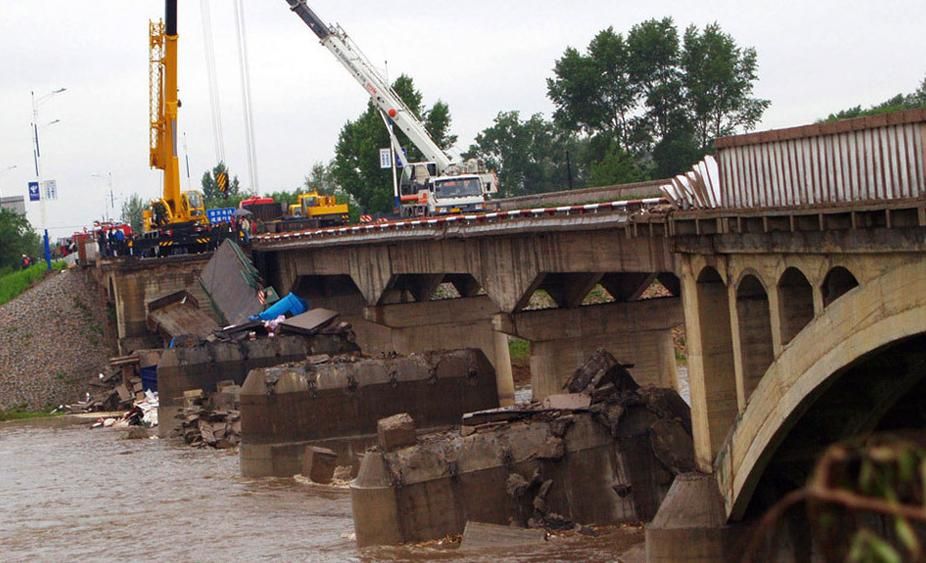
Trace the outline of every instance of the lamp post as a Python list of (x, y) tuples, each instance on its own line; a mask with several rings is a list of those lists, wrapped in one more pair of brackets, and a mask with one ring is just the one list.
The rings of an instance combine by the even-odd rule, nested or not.
[[(17, 165), (12, 165), (5, 168), (1, 171), (0, 170), (0, 175), (6, 174), (6, 173), (11, 171), (17, 168)], [(0, 190), (0, 200), (2, 200), (2, 190)]]
[[(33, 119), (32, 126), (34, 137), (34, 160), (36, 177), (40, 187), (40, 209), (41, 227), (43, 231), (43, 235), (44, 251), (47, 269), (51, 271), (51, 257), (46, 219), (46, 211), (45, 198), (41, 194), (41, 187), (42, 183), (40, 162), (41, 156), (39, 139), (38, 112), (38, 107), (45, 101), (58, 94), (65, 92), (67, 88), (60, 88), (37, 98), (33, 90), (30, 92), (32, 100)], [(60, 120), (56, 120), (48, 124), (49, 125), (60, 122)]]
[(108, 198), (104, 197), (104, 222), (108, 220), (112, 221), (113, 217), (109, 214), (114, 212), (114, 197), (112, 173), (111, 171), (105, 174), (99, 173), (94, 173), (90, 176), (101, 178), (108, 177), (108, 185), (109, 191)]

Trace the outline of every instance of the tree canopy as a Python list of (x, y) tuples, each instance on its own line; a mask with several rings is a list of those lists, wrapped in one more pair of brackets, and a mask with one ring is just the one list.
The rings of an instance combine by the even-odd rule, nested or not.
[(146, 204), (142, 198), (137, 194), (133, 193), (128, 199), (123, 202), (121, 213), (121, 221), (130, 225), (135, 232), (141, 232), (143, 227), (143, 214)]
[[(393, 192), (391, 171), (379, 168), (379, 150), (390, 146), (389, 136), (378, 109), (370, 101), (365, 111), (355, 119), (347, 122), (340, 132), (331, 169), (331, 175), (335, 185), (341, 186), (365, 212), (390, 212), (393, 206)], [(422, 93), (415, 88), (413, 80), (406, 75), (400, 75), (392, 86), (408, 107), (423, 123), (434, 141), (445, 151), (456, 143), (457, 137), (450, 133), (451, 119), (449, 107), (439, 100), (430, 108), (424, 107)], [(410, 162), (423, 161), (421, 153), (399, 129), (395, 128), (396, 135)]]
[(39, 237), (25, 216), (6, 209), (0, 208), (0, 271), (19, 267), (22, 254), (33, 256), (40, 254), (40, 241)]
[(832, 121), (880, 114), (911, 109), (922, 108), (926, 108), (926, 78), (925, 76), (917, 90), (908, 94), (904, 94), (900, 93), (880, 103), (864, 109), (860, 105), (833, 113), (828, 116), (824, 121)]

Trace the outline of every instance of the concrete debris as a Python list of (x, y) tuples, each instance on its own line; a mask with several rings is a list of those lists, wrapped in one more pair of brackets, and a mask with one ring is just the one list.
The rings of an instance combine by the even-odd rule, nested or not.
[(527, 529), (480, 522), (468, 521), (465, 528), (461, 545), (461, 549), (496, 549), (503, 547), (536, 545), (541, 542), (546, 541), (547, 535), (543, 529)]
[(312, 446), (307, 446), (304, 453), (302, 475), (315, 483), (324, 484), (329, 484), (333, 479), (335, 471), (337, 467), (337, 454), (330, 449)]
[(649, 521), (654, 517), (675, 476), (694, 468), (689, 408), (674, 390), (639, 386), (623, 364), (601, 349), (580, 367), (565, 386), (567, 393), (527, 405), (465, 414), (461, 431), (419, 436), (416, 444), (393, 448), (388, 442), (366, 452), (351, 488), (357, 538), (360, 546), (418, 542), (463, 533), (467, 520), (558, 530), (579, 528), (583, 525)]
[(401, 413), (378, 421), (377, 425), (378, 445), (385, 451), (392, 451), (401, 448), (415, 445), (417, 440), (415, 425), (411, 416), (406, 413)]
[(125, 435), (125, 439), (146, 439), (149, 437), (148, 432), (144, 427), (138, 426), (131, 426)]
[[(237, 402), (232, 409), (217, 409), (215, 403), (200, 390), (185, 391), (184, 398), (185, 406), (176, 417), (182, 421), (178, 433), (186, 443), (194, 447), (210, 447), (218, 449), (227, 449), (237, 447), (240, 442), (241, 428), (241, 419)], [(222, 395), (225, 391), (216, 394)], [(222, 398), (223, 402), (228, 398)]]

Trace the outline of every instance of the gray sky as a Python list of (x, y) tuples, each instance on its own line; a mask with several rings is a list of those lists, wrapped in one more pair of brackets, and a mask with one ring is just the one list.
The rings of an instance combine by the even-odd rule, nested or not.
[[(926, 74), (925, 2), (919, 0), (845, 1), (669, 1), (625, 2), (613, 0), (531, 1), (470, 0), (463, 2), (396, 0), (391, 2), (310, 0), (309, 4), (325, 21), (341, 24), (376, 65), (388, 60), (389, 75), (411, 74), (428, 104), (439, 98), (449, 103), (461, 149), (502, 110), (551, 114), (545, 82), (566, 46), (585, 47), (596, 32), (610, 25), (622, 32), (646, 18), (672, 16), (680, 28), (716, 21), (742, 45), (756, 47), (760, 68), (756, 95), (772, 100), (760, 129), (805, 124), (847, 106), (875, 104), (899, 92), (913, 92)], [(39, 122), (62, 121), (41, 131), (43, 177), (57, 179), (60, 200), (48, 203), (48, 224), (53, 236), (65, 235), (103, 215), (107, 180), (92, 175), (112, 172), (117, 211), (121, 198), (136, 191), (147, 200), (160, 194), (160, 172), (148, 168), (148, 18), (162, 18), (163, 0), (0, 0), (0, 191), (3, 195), (26, 194), (27, 182), (33, 178), (30, 89), (41, 95), (63, 86), (69, 90), (40, 105)], [(293, 188), (300, 184), (314, 161), (331, 159), (341, 125), (364, 110), (367, 96), (282, 0), (245, 0), (260, 189), (264, 192)], [(180, 0), (180, 128), (187, 133), (193, 187), (215, 160), (199, 1)], [(210, 0), (215, 37), (226, 155), (231, 172), (248, 183), (232, 0)], [(29, 204), (29, 217), (38, 228), (38, 204)]]

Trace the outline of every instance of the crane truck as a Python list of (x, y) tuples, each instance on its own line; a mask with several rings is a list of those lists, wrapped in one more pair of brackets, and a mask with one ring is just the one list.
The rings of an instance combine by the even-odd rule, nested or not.
[[(485, 207), (487, 195), (498, 192), (498, 182), (495, 173), (487, 170), (482, 162), (474, 158), (457, 164), (436, 144), (420, 121), (349, 37), (342, 28), (325, 24), (307, 5), (305, 0), (285, 0), (290, 7), (316, 35), (320, 41), (348, 71), (370, 96), (386, 124), (394, 147), (400, 147), (394, 152), (403, 170), (397, 197), (400, 202), (403, 216), (428, 215), (481, 210)], [(395, 124), (421, 152), (426, 162), (408, 163), (390, 124)]]
[(144, 235), (133, 242), (136, 254), (144, 256), (208, 251), (211, 241), (203, 194), (195, 190), (181, 191), (177, 140), (179, 99), (177, 73), (178, 57), (177, 0), (165, 0), (165, 20), (149, 22), (149, 95), (149, 118), (150, 124), (149, 155), (150, 167), (164, 171), (162, 196), (150, 203), (150, 208), (143, 211)]

